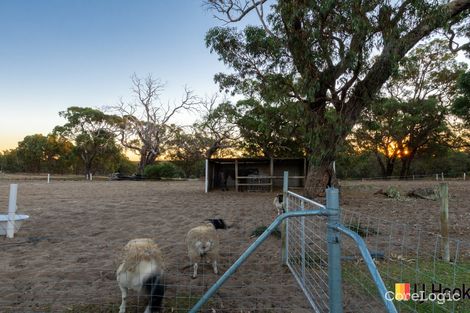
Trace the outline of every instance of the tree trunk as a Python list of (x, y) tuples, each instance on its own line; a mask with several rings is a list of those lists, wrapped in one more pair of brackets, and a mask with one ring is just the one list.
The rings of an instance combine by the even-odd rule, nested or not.
[(402, 165), (400, 173), (400, 179), (406, 179), (409, 175), (410, 177), (410, 170), (412, 161), (414, 158), (414, 154), (410, 154), (407, 158), (403, 158), (401, 159), (402, 163)]
[(333, 162), (323, 162), (325, 163), (316, 166), (314, 165), (310, 165), (308, 171), (305, 186), (305, 191), (307, 196), (311, 198), (319, 197), (323, 197), (325, 195), (325, 191), (327, 187), (336, 186), (338, 185), (336, 175), (333, 169)]
[(144, 170), (147, 165), (150, 165), (154, 163), (158, 155), (158, 153), (154, 151), (148, 150), (141, 150), (140, 159), (138, 169), (138, 174), (140, 175), (144, 175)]

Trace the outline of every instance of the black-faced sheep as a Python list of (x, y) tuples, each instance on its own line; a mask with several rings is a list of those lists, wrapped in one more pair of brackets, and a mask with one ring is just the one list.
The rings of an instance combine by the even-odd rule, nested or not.
[(278, 215), (280, 215), (284, 213), (283, 202), (283, 194), (278, 194), (274, 199), (273, 204), (276, 210)]
[(218, 274), (218, 269), (217, 265), (219, 260), (219, 238), (216, 229), (226, 229), (227, 227), (224, 221), (220, 219), (210, 219), (203, 225), (193, 228), (187, 233), (186, 240), (190, 262), (194, 269), (192, 277), (195, 278), (197, 277), (198, 264), (205, 260), (212, 263), (213, 270), (215, 274)]
[(128, 242), (124, 249), (121, 263), (117, 271), (117, 279), (122, 295), (122, 301), (119, 312), (124, 313), (126, 310), (127, 295), (129, 289), (139, 292), (143, 289), (149, 297), (149, 302), (144, 313), (150, 313), (159, 312), (162, 308), (162, 304), (165, 288), (163, 278), (164, 267), (162, 254), (157, 244), (151, 239), (143, 238), (145, 239), (135, 239)]

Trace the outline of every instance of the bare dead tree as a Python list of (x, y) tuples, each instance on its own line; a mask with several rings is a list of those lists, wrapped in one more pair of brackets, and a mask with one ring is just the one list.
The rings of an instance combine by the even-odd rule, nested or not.
[(140, 156), (140, 160), (138, 169), (138, 173), (142, 174), (145, 166), (153, 163), (156, 159), (165, 150), (165, 146), (172, 140), (172, 128), (175, 126), (170, 123), (177, 113), (187, 110), (191, 110), (198, 106), (200, 102), (199, 98), (193, 94), (191, 90), (185, 87), (183, 95), (179, 101), (163, 103), (160, 97), (164, 89), (164, 83), (158, 79), (154, 79), (150, 74), (143, 80), (135, 74), (131, 77), (132, 81), (132, 92), (134, 96), (134, 100), (130, 102), (126, 102), (121, 99), (117, 106), (111, 107), (112, 110), (116, 112), (121, 116), (120, 127), (120, 141), (123, 146), (133, 151)]

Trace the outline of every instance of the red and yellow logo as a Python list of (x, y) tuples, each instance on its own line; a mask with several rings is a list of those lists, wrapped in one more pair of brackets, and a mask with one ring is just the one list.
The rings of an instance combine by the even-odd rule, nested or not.
[(395, 300), (400, 301), (405, 301), (410, 300), (410, 284), (408, 283), (396, 283), (395, 286)]

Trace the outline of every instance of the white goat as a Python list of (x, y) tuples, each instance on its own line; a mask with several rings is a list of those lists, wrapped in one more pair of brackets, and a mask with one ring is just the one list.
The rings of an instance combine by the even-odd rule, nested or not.
[(144, 238), (142, 239), (135, 239), (128, 242), (123, 251), (122, 262), (117, 271), (117, 279), (122, 295), (122, 301), (119, 313), (124, 313), (126, 310), (127, 295), (129, 289), (139, 292), (143, 289), (150, 298), (144, 313), (150, 313), (159, 312), (162, 308), (162, 304), (165, 288), (163, 280), (163, 259), (162, 254), (157, 244), (151, 239)]
[(192, 277), (197, 278), (198, 263), (203, 262), (204, 258), (208, 261), (212, 263), (213, 270), (215, 274), (218, 274), (218, 269), (217, 264), (219, 260), (219, 238), (216, 229), (225, 229), (227, 228), (223, 220), (219, 219), (211, 219), (205, 224), (191, 229), (187, 234), (186, 239), (186, 243), (188, 250), (188, 255), (190, 260), (190, 264), (193, 265), (194, 271)]
[(280, 214), (284, 213), (283, 204), (283, 194), (278, 194), (274, 199), (273, 204), (276, 210), (278, 215), (282, 215)]

